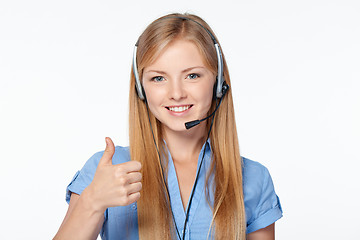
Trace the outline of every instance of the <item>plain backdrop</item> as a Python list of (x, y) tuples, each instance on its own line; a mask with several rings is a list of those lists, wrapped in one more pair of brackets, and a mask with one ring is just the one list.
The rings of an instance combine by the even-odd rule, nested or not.
[(112, 137), (116, 145), (128, 145), (128, 87), (133, 47), (139, 35), (150, 22), (165, 14), (175, 12), (195, 13), (207, 21), (218, 37), (228, 64), (232, 82), (241, 155), (260, 162), (270, 170), (285, 216), (276, 223), (276, 237), (281, 240), (326, 239), (360, 239), (359, 226), (359, 199), (360, 93), (360, 2), (356, 0), (312, 0), (292, 1), (280, 0), (226, 1), (196, 1), (192, 0), (170, 1), (49, 1), (1, 0), (0, 5), (0, 190), (1, 226), (0, 239), (51, 239), (55, 234), (66, 212), (65, 189), (73, 176), (93, 153), (104, 149), (106, 136)]

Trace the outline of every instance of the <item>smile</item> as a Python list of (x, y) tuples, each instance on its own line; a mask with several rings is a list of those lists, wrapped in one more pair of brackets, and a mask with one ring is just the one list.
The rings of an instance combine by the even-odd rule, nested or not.
[(178, 113), (183, 112), (187, 110), (193, 106), (191, 105), (184, 105), (182, 106), (173, 106), (165, 107), (169, 110), (173, 112), (174, 112)]

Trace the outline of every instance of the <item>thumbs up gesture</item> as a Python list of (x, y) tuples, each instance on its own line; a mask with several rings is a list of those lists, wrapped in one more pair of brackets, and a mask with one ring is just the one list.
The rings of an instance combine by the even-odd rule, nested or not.
[(94, 208), (103, 212), (109, 207), (121, 206), (125, 206), (137, 201), (140, 197), (140, 191), (142, 187), (141, 180), (142, 176), (140, 172), (141, 168), (141, 163), (136, 161), (131, 161), (115, 165), (112, 164), (112, 160), (115, 150), (114, 144), (110, 138), (106, 138), (106, 147), (103, 155), (99, 162), (92, 182), (85, 190), (88, 197), (90, 197)]

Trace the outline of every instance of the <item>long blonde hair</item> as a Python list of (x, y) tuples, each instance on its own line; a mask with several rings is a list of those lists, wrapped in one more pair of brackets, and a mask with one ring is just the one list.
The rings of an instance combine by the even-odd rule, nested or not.
[[(146, 103), (137, 96), (134, 75), (131, 71), (130, 83), (129, 110), (129, 138), (131, 159), (141, 161), (143, 174), (141, 196), (137, 203), (139, 235), (141, 240), (166, 239), (173, 239), (175, 235), (168, 197), (164, 184), (164, 180), (166, 174), (167, 158), (163, 157), (160, 161), (156, 148), (157, 144), (161, 157), (166, 156), (160, 122), (147, 110)], [(208, 183), (205, 191), (214, 191), (212, 229), (212, 235), (217, 239), (228, 239), (245, 240), (246, 227), (242, 179), (242, 160), (240, 156), (238, 140), (235, 121), (230, 78), (225, 58), (223, 58), (225, 79), (230, 88), (216, 114), (214, 120), (214, 124), (210, 134), (211, 146), (213, 157), (211, 170), (207, 177), (207, 183), (211, 173), (213, 173), (215, 182), (214, 189), (208, 189)], [(216, 75), (217, 69), (217, 58), (215, 48), (212, 40), (208, 33), (197, 22), (207, 29), (215, 36), (207, 23), (197, 16), (189, 14), (170, 14), (157, 19), (148, 26), (139, 38), (136, 58), (140, 80), (144, 68), (155, 61), (164, 48), (176, 39), (182, 39), (189, 40), (197, 46), (208, 68)], [(214, 110), (216, 102), (214, 100), (209, 112)], [(183, 18), (195, 20), (196, 22), (190, 21)], [(151, 130), (151, 125), (153, 130), (154, 139)], [(165, 168), (164, 173), (161, 167)]]

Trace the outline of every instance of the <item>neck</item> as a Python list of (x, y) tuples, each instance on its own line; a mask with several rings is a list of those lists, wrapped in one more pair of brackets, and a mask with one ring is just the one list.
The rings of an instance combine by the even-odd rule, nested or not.
[(206, 123), (204, 122), (197, 126), (192, 129), (186, 130), (186, 132), (175, 132), (165, 128), (163, 129), (164, 135), (165, 140), (168, 148), (172, 156), (173, 161), (178, 162), (188, 162), (197, 161), (200, 152), (203, 145), (206, 140), (207, 135), (206, 132)]

